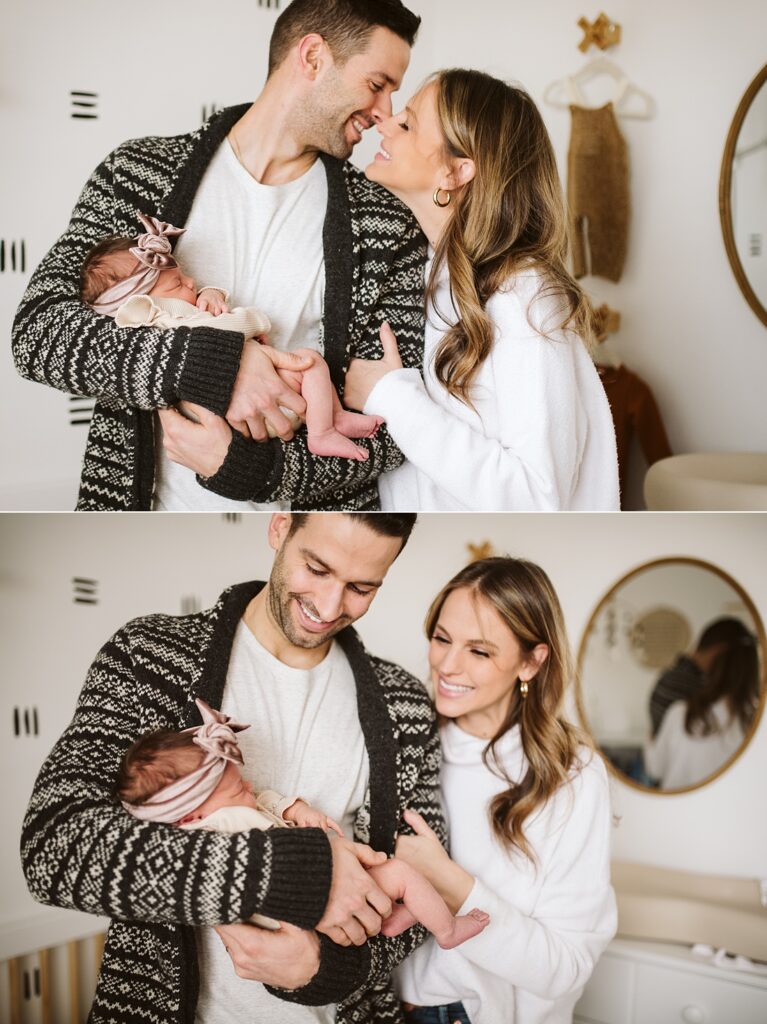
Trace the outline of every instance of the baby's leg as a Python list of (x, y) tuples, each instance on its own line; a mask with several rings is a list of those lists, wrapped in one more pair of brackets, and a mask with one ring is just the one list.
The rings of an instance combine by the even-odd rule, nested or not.
[(404, 908), (396, 905), (392, 914), (382, 925), (382, 934), (389, 936), (397, 935), (417, 921), (424, 925), (435, 937), (441, 947), (447, 949), (452, 948), (481, 932), (489, 922), (489, 916), (480, 910), (472, 910), (466, 915), (454, 917), (441, 897), (426, 878), (405, 862), (394, 858), (381, 865), (368, 869), (370, 875), (392, 900), (403, 900)]
[(301, 393), (306, 403), (306, 421), (309, 450), (314, 454), (328, 456), (338, 456), (363, 461), (368, 459), (368, 452), (347, 438), (334, 426), (335, 408), (338, 399), (332, 384), (326, 362), (317, 353), (313, 353), (315, 358), (312, 366), (303, 372)]
[(385, 422), (383, 417), (363, 414), (348, 410), (343, 407), (334, 388), (332, 394), (334, 401), (333, 423), (336, 429), (346, 437), (352, 438), (373, 437), (380, 426)]

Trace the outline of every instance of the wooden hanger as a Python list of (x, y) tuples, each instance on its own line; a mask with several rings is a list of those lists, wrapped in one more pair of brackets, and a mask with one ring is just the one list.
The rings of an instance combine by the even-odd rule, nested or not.
[[(568, 108), (572, 105), (590, 107), (580, 87), (595, 78), (606, 74), (616, 81), (616, 90), (611, 100), (616, 115), (627, 118), (648, 119), (654, 117), (655, 105), (653, 98), (646, 92), (630, 81), (621, 68), (606, 56), (596, 56), (572, 75), (555, 81), (549, 84), (544, 91), (544, 100), (555, 107)], [(641, 106), (636, 106), (636, 100), (641, 101)]]

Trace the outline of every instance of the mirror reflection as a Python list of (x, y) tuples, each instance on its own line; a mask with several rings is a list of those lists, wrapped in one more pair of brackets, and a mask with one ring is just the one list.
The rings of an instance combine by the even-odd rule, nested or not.
[(600, 602), (584, 634), (579, 654), (579, 711), (582, 719), (613, 768), (636, 785), (664, 791), (694, 788), (715, 776), (743, 750), (754, 729), (762, 706), (761, 649), (764, 629), (749, 598), (734, 580), (715, 567), (692, 559), (666, 559), (639, 568), (619, 581)]

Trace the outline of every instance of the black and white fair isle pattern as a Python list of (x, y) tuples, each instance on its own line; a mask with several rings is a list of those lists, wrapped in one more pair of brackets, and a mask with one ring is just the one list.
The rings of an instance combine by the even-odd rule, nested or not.
[[(154, 482), (153, 410), (186, 398), (224, 415), (239, 366), (242, 335), (205, 328), (119, 330), (111, 319), (95, 315), (79, 301), (79, 270), (88, 251), (100, 239), (110, 234), (133, 235), (139, 231), (138, 210), (180, 226), (185, 225), (199, 182), (213, 154), (248, 105), (218, 111), (195, 132), (175, 137), (137, 139), (120, 145), (97, 167), (80, 196), (69, 226), (35, 271), (16, 315), (13, 330), (13, 356), (20, 375), (67, 392), (97, 398), (85, 453), (78, 506), (82, 510), (150, 509)], [(405, 207), (350, 164), (324, 156), (329, 195), (324, 234), (326, 286), (322, 341), (334, 384), (342, 394), (345, 369), (352, 355), (380, 358), (379, 328), (384, 319), (392, 325), (405, 367), (420, 367), (423, 353), (423, 273), (426, 255), (425, 238)], [(236, 436), (218, 474), (200, 483), (227, 498), (258, 501), (288, 500), (295, 509), (373, 509), (378, 507), (376, 480), (380, 473), (396, 467), (403, 458), (383, 427), (374, 438), (361, 441), (369, 450), (368, 462), (311, 455), (303, 431), (289, 444), (276, 439), (259, 445)]]
[[(90, 1022), (94, 1024), (193, 1024), (199, 983), (193, 927), (244, 919), (257, 911), (311, 929), (322, 915), (329, 886), (331, 868), (327, 837), (317, 829), (257, 831), (232, 835), (176, 829), (135, 820), (112, 802), (111, 791), (122, 755), (135, 737), (148, 729), (199, 724), (195, 695), (220, 707), (234, 632), (245, 608), (263, 584), (249, 583), (227, 589), (213, 609), (186, 616), (155, 615), (130, 621), (105, 644), (91, 667), (72, 721), (42, 767), (33, 792), (22, 835), (22, 860), (30, 892), (42, 902), (112, 917)], [(355, 675), (360, 718), (370, 761), (370, 787), (355, 824), (355, 838), (391, 853), (404, 807), (418, 809), (445, 840), (438, 802), (439, 748), (433, 712), (423, 686), (400, 667), (368, 655), (352, 628), (338, 636)], [(380, 1024), (403, 1020), (388, 979), (392, 969), (423, 940), (423, 930), (417, 926), (396, 939), (376, 937), (362, 947), (339, 947), (321, 937), (321, 967), (311, 984), (294, 993), (271, 990), (276, 997), (313, 1005), (338, 1002), (338, 1024)]]

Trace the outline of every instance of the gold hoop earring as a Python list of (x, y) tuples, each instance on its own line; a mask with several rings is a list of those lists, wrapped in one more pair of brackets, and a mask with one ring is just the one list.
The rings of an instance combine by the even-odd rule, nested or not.
[[(451, 193), (438, 187), (434, 191), (432, 199), (435, 205), (440, 208), (448, 206), (451, 200)], [(444, 202), (439, 202), (439, 193), (444, 191), (446, 198)]]
[(526, 699), (528, 695), (529, 689), (529, 684), (527, 680), (520, 680), (520, 691), (522, 699)]

